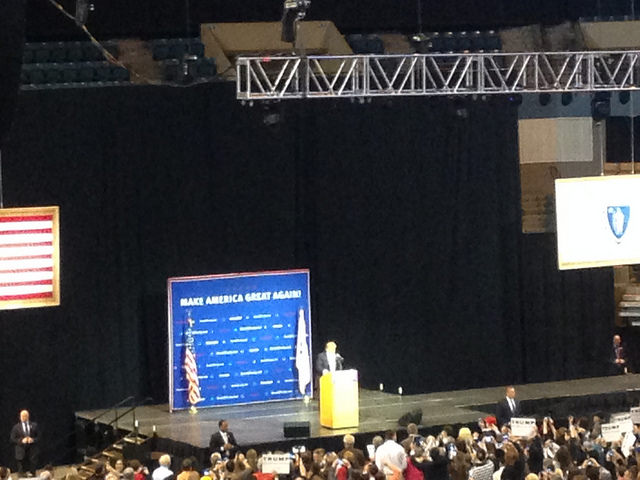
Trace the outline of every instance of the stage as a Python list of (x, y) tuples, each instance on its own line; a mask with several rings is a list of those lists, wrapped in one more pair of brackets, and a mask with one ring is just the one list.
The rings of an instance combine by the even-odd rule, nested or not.
[[(398, 420), (404, 413), (420, 408), (423, 413), (421, 425), (424, 432), (445, 425), (456, 425), (470, 423), (493, 412), (495, 403), (504, 396), (504, 387), (450, 391), (416, 395), (401, 395), (360, 389), (360, 424), (358, 428), (332, 430), (320, 426), (317, 399), (305, 404), (302, 400), (200, 409), (194, 415), (186, 411), (169, 412), (168, 404), (137, 407), (135, 413), (141, 435), (151, 436), (155, 425), (159, 437), (186, 444), (202, 449), (207, 449), (211, 434), (216, 431), (219, 418), (228, 419), (230, 427), (240, 445), (246, 448), (263, 444), (284, 445), (284, 441), (296, 443), (294, 439), (285, 439), (283, 429), (284, 422), (310, 422), (310, 438), (334, 442), (345, 433), (369, 437), (385, 430), (398, 428)], [(524, 413), (528, 415), (543, 415), (550, 411), (559, 417), (568, 413), (587, 414), (601, 410), (616, 411), (636, 405), (640, 400), (640, 374), (625, 375), (523, 385), (516, 385), (517, 397), (521, 402)], [(125, 430), (133, 430), (133, 414), (129, 413), (118, 421), (118, 427)], [(76, 411), (78, 419), (91, 420), (105, 410)], [(115, 417), (115, 411), (100, 417), (99, 422), (110, 423)], [(335, 437), (333, 441), (326, 437)]]

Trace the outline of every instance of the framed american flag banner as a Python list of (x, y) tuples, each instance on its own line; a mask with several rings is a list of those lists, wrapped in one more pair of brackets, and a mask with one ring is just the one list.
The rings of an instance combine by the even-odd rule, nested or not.
[(43, 207), (13, 208), (0, 209), (0, 309), (13, 309), (60, 305), (59, 242), (59, 206)]

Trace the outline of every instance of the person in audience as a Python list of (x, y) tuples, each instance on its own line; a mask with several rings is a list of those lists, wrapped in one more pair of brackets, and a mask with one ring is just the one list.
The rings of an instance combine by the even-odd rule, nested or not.
[[(336, 480), (349, 480), (349, 471), (351, 467), (351, 462), (346, 458), (338, 458), (334, 461), (333, 466)], [(353, 458), (353, 455), (348, 455), (352, 458)]]
[(494, 466), (495, 470), (493, 476), (493, 480), (500, 480), (505, 466), (504, 461), (505, 457), (505, 453), (503, 448), (496, 448), (495, 453), (495, 457)]
[(375, 462), (378, 467), (385, 475), (389, 480), (394, 474), (394, 467), (401, 472), (406, 468), (406, 454), (403, 447), (396, 442), (396, 432), (388, 429), (385, 433), (385, 441), (382, 445), (378, 447), (375, 453)]
[(414, 423), (409, 423), (407, 426), (407, 438), (406, 438), (400, 442), (404, 449), (407, 454), (409, 454), (411, 450), (412, 445), (417, 435), (418, 437), (418, 426)]
[(237, 480), (237, 477), (235, 473), (235, 462), (229, 459), (224, 461), (224, 469), (222, 469), (220, 478), (223, 480)]
[(325, 465), (325, 460), (324, 462), (326, 452), (324, 448), (315, 448), (312, 453), (313, 461), (317, 463), (321, 466), (323, 470)]
[[(423, 471), (418, 468), (414, 465), (414, 462), (422, 462), (426, 461), (423, 447), (414, 443), (409, 446), (409, 455), (407, 458), (407, 466), (404, 473), (404, 480), (424, 480), (424, 475)], [(406, 452), (408, 450), (404, 447)]]
[(373, 462), (368, 462), (365, 466), (361, 475), (361, 480), (386, 480), (385, 475), (378, 469), (377, 465)]
[(377, 435), (372, 438), (372, 443), (374, 455), (370, 456), (370, 460), (373, 461), (375, 460), (375, 452), (384, 442), (383, 436)]
[(140, 461), (136, 459), (131, 459), (128, 464), (134, 471), (134, 480), (146, 480), (149, 475), (149, 471), (146, 466), (142, 465)]
[(343, 441), (344, 449), (337, 453), (339, 458), (344, 458), (345, 453), (352, 452), (354, 456), (353, 461), (351, 461), (351, 465), (355, 468), (361, 470), (364, 466), (366, 462), (365, 456), (363, 451), (355, 447), (355, 440), (354, 435), (348, 434), (343, 437)]
[(111, 463), (108, 460), (105, 464), (108, 473), (112, 473), (116, 475), (116, 478), (121, 478), (124, 470), (124, 463), (123, 459), (117, 458), (112, 467)]
[(134, 480), (135, 478), (135, 473), (134, 469), (130, 467), (125, 467), (122, 473), (122, 480)]
[(466, 438), (466, 432), (463, 432), (463, 435), (458, 438), (455, 442), (455, 450), (456, 454), (452, 458), (450, 466), (450, 474), (452, 480), (466, 480), (468, 476), (468, 472), (471, 466), (471, 456), (467, 447), (467, 443), (464, 439)]
[(159, 467), (154, 470), (152, 474), (152, 480), (164, 480), (174, 476), (173, 471), (169, 468), (171, 464), (171, 459), (169, 455), (165, 454), (159, 458)]
[(501, 475), (501, 480), (521, 480), (524, 478), (525, 464), (524, 458), (522, 458), (520, 445), (517, 442), (513, 443), (507, 442), (503, 447), (505, 451), (505, 466)]
[(11, 472), (9, 468), (2, 466), (0, 466), (0, 480), (7, 480), (10, 478)]
[(429, 450), (427, 458), (423, 461), (419, 462), (415, 456), (413, 463), (416, 467), (422, 471), (425, 478), (425, 480), (449, 480), (450, 478), (448, 466), (449, 466), (449, 458), (445, 449), (443, 446), (435, 446)]
[(472, 466), (468, 473), (468, 480), (492, 480), (494, 471), (494, 464), (488, 460), (486, 451), (479, 447), (476, 451), (474, 461), (473, 459)]
[(200, 476), (198, 472), (194, 470), (192, 458), (185, 458), (182, 462), (181, 469), (181, 473), (177, 476), (177, 480), (199, 480)]
[(94, 473), (88, 478), (91, 480), (105, 480), (105, 478), (107, 471), (104, 463), (103, 462), (99, 462), (95, 467)]
[[(246, 462), (248, 466), (252, 473), (258, 472), (259, 468), (258, 467), (258, 452), (254, 449), (249, 449), (246, 453)], [(324, 450), (320, 449), (323, 453), (321, 454), (324, 455)], [(315, 450), (314, 452), (314, 461), (315, 459)]]

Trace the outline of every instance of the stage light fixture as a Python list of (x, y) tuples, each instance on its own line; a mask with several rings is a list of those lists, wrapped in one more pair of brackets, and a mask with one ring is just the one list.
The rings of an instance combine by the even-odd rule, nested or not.
[(548, 93), (541, 93), (539, 96), (539, 102), (541, 106), (545, 106), (549, 104), (551, 101), (551, 95)]
[(306, 13), (311, 4), (311, 0), (285, 0), (284, 3), (282, 22), (282, 34), (281, 38), (283, 42), (295, 43), (297, 35), (296, 28), (297, 22), (303, 19), (306, 15)]
[(571, 104), (573, 100), (573, 94), (570, 92), (563, 92), (561, 96), (561, 103), (563, 106), (567, 106)]
[(618, 93), (619, 101), (619, 103), (624, 105), (628, 103), (630, 100), (630, 91), (626, 90)]

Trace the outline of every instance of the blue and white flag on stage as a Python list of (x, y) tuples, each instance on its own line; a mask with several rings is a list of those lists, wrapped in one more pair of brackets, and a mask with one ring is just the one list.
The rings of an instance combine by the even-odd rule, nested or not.
[(307, 386), (311, 381), (311, 361), (307, 336), (306, 322), (304, 309), (300, 308), (298, 311), (296, 350), (296, 356), (295, 365), (298, 372), (298, 387), (301, 394), (306, 394)]

